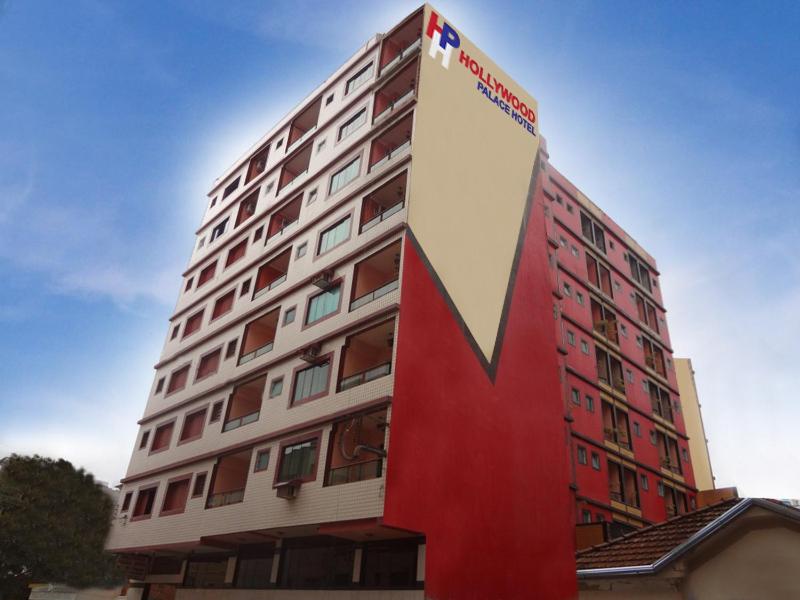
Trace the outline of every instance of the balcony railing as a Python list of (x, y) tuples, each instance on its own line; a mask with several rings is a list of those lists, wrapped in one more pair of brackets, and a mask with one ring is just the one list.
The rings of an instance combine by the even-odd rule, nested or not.
[(301, 142), (305, 140), (318, 128), (316, 124), (306, 131), (298, 138), (290, 143), (287, 147), (287, 153), (290, 148), (295, 147)]
[(335, 485), (348, 483), (381, 477), (382, 473), (383, 462), (382, 458), (345, 466), (329, 470), (328, 476), (328, 485)]
[(389, 152), (382, 158), (376, 162), (370, 165), (370, 170), (377, 168), (381, 166), (402, 152), (411, 145), (410, 139), (406, 141), (399, 145), (394, 148)]
[(245, 489), (241, 489), (209, 495), (207, 500), (206, 507), (211, 508), (223, 506), (242, 502), (243, 500)]
[(301, 176), (307, 173), (308, 172), (308, 168), (307, 166), (304, 170), (298, 173), (290, 180), (285, 183), (279, 188), (279, 192), (289, 187), (294, 184), (295, 181)]
[(283, 235), (284, 231), (291, 228), (299, 222), (299, 219), (295, 219), (295, 220), (283, 225), (280, 229), (275, 232), (270, 234), (267, 239), (271, 239)]
[(351, 303), (350, 308), (351, 311), (361, 307), (369, 303), (398, 289), (399, 285), (399, 280), (396, 279), (356, 299)]
[(282, 283), (286, 281), (287, 277), (286, 272), (283, 275), (274, 280), (268, 285), (255, 292), (253, 299), (257, 298), (260, 296), (273, 289)]
[(240, 427), (256, 421), (259, 419), (260, 411), (256, 411), (247, 415), (242, 416), (225, 422), (223, 426), (223, 432), (227, 432)]
[(389, 115), (397, 108), (403, 105), (414, 96), (416, 90), (412, 88), (407, 92), (395, 100), (388, 103), (381, 112), (377, 114), (373, 117), (373, 122), (381, 118), (385, 115)]
[(396, 66), (407, 56), (420, 46), (422, 41), (420, 36), (405, 48), (392, 60), (381, 68), (380, 74), (381, 76), (391, 70)]
[(391, 373), (391, 362), (388, 362), (366, 370), (349, 376), (342, 379), (339, 385), (339, 390), (343, 391), (368, 382), (387, 375)]
[(404, 208), (404, 200), (393, 205), (363, 224), (360, 229), (362, 233), (370, 229), (400, 211)]
[(238, 365), (244, 364), (271, 351), (274, 346), (274, 341), (271, 341), (248, 353), (241, 356), (238, 361)]

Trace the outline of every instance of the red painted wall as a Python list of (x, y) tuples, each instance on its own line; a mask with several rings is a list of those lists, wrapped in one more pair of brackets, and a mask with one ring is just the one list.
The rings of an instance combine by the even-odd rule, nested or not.
[(555, 346), (552, 289), (547, 259), (541, 189), (537, 188), (537, 199), (531, 211), (495, 383), (490, 381), (409, 237), (404, 240), (404, 260), (394, 399), (392, 409), (384, 520), (387, 525), (423, 532), (427, 538), (426, 595), (434, 600), (476, 598), (570, 598), (576, 595), (573, 518), (574, 500), (569, 487), (569, 449)]

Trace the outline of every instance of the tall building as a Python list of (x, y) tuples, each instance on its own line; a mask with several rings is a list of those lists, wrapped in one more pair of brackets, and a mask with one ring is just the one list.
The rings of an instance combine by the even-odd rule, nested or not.
[(695, 484), (698, 490), (711, 490), (716, 488), (708, 447), (708, 443), (703, 422), (700, 403), (695, 382), (693, 365), (690, 358), (674, 358), (678, 385), (684, 417), (686, 433), (689, 438), (689, 447), (694, 470)]
[(348, 598), (567, 598), (575, 595), (574, 527), (576, 520), (603, 518), (621, 528), (647, 524), (688, 508), (694, 489), (654, 260), (550, 165), (534, 99), (428, 4), (385, 34), (374, 37), (269, 132), (214, 183), (169, 328), (126, 477), (122, 481), (122, 501), (109, 544), (134, 581), (128, 597), (258, 597), (236, 590), (275, 588), (269, 598), (284, 598), (295, 589), (344, 589)]

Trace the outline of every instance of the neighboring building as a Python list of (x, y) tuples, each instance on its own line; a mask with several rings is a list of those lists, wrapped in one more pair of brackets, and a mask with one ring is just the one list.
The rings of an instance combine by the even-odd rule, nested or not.
[(707, 490), (716, 488), (708, 448), (708, 441), (706, 437), (699, 398), (697, 392), (691, 359), (675, 358), (675, 366), (679, 390), (682, 403), (686, 433), (689, 437), (689, 447), (694, 470), (695, 484), (699, 490)]
[(577, 558), (580, 598), (587, 600), (648, 598), (652, 599), (757, 600), (768, 598), (800, 598), (800, 580), (796, 577), (800, 564), (800, 512), (771, 500), (733, 498), (632, 533), (620, 539), (579, 552)]
[(800, 509), (800, 499), (782, 499), (781, 502), (782, 502), (786, 505), (792, 507), (796, 509)]
[(586, 510), (624, 530), (688, 510), (695, 492), (654, 260), (550, 165), (539, 129), (536, 101), (427, 4), (387, 33), (373, 38), (217, 180), (211, 192), (137, 437), (109, 546), (137, 583), (128, 594), (160, 598), (254, 597), (248, 588), (279, 588), (268, 597), (283, 598), (293, 589), (341, 589), (346, 598), (490, 598), (571, 597), (576, 593), (573, 526)]

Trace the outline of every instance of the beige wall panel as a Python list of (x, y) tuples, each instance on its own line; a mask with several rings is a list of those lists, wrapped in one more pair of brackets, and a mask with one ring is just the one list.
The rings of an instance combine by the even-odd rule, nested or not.
[[(410, 182), (409, 225), (487, 360), (492, 357), (538, 144), (538, 122), (534, 125), (537, 135), (533, 135), (477, 89), (481, 79), (459, 61), (460, 51), (465, 52), (483, 68), (483, 78), (498, 79), (524, 103), (535, 110), (537, 102), (459, 31), (460, 47), (452, 49), (448, 67), (444, 68), (442, 54), (430, 55), (432, 40), (425, 35), (432, 8), (426, 5), (423, 35), (418, 107), (416, 112), (413, 139), (414, 171)], [(446, 22), (439, 12), (439, 26)]]

